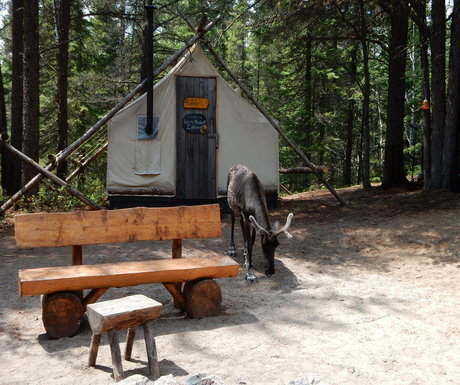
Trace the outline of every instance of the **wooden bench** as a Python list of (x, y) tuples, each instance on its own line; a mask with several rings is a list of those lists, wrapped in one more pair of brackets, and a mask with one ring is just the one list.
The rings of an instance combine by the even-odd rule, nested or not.
[[(42, 305), (42, 316), (45, 329), (50, 337), (55, 338), (73, 335), (78, 331), (82, 317), (88, 304), (95, 302), (111, 287), (121, 287), (152, 283), (162, 283), (173, 297), (175, 306), (185, 311), (192, 317), (201, 317), (218, 314), (221, 300), (220, 288), (212, 278), (233, 277), (239, 273), (239, 265), (227, 256), (218, 254), (205, 258), (182, 258), (182, 239), (192, 238), (197, 239), (221, 237), (220, 209), (218, 205), (204, 205), (160, 208), (136, 208), (116, 210), (86, 211), (63, 213), (41, 213), (17, 215), (15, 219), (15, 234), (17, 245), (22, 248), (72, 246), (72, 266), (50, 267), (19, 270), (19, 294), (23, 296), (43, 294)], [(140, 241), (143, 240), (172, 240), (172, 259), (164, 259), (83, 265), (83, 245)], [(84, 289), (91, 289), (87, 294), (83, 296)]]

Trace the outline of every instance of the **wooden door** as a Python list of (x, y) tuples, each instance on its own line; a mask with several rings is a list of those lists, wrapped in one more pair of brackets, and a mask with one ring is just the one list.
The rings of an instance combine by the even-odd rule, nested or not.
[(183, 199), (216, 199), (216, 147), (217, 143), (216, 128), (216, 79), (201, 77), (183, 77), (177, 76), (176, 81), (177, 114), (176, 129), (176, 197)]

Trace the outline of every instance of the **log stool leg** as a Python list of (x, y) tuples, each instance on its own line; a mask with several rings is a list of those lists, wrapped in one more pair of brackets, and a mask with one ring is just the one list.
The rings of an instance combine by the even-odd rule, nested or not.
[(131, 358), (133, 344), (135, 337), (136, 329), (134, 328), (129, 328), (128, 331), (127, 336), (127, 340), (125, 350), (125, 354), (124, 356), (125, 360), (130, 360)]
[(94, 367), (96, 363), (97, 356), (101, 338), (101, 334), (92, 334), (90, 349), (90, 352), (88, 364), (90, 367)]
[(119, 345), (117, 332), (113, 330), (107, 332), (108, 337), (110, 346), (112, 361), (113, 369), (113, 373), (115, 381), (120, 381), (123, 377), (123, 370), (122, 366), (121, 355)]
[(144, 336), (145, 340), (148, 359), (149, 372), (151, 376), (152, 376), (154, 380), (160, 378), (160, 373), (158, 360), (156, 347), (154, 335), (153, 330), (153, 323), (154, 322), (150, 321), (143, 324)]

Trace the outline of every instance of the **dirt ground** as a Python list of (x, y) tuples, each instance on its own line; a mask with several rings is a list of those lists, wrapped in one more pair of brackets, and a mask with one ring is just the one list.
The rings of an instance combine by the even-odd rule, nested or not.
[[(352, 188), (341, 191), (350, 204), (340, 209), (325, 191), (295, 195), (283, 199), (280, 209), (272, 214), (273, 219), (284, 220), (290, 211), (295, 213), (291, 240), (282, 239), (277, 253), (276, 274), (269, 279), (264, 276), (265, 265), (258, 242), (255, 258), (259, 279), (255, 284), (248, 284), (241, 273), (237, 279), (221, 279), (225, 310), (221, 316), (198, 320), (182, 319), (161, 319), (156, 324), (161, 375), (172, 374), (179, 377), (202, 372), (219, 376), (229, 384), (283, 384), (313, 373), (329, 384), (421, 384), (460, 384), (460, 196), (448, 193), (396, 192), (389, 194), (377, 189), (369, 192)], [(3, 232), (0, 239), (1, 282), (0, 301), (0, 384), (112, 384), (110, 355), (107, 341), (103, 339), (96, 368), (86, 368), (90, 336), (88, 328), (73, 338), (47, 341), (42, 327), (39, 297), (18, 297), (16, 280), (18, 269), (69, 264), (69, 249), (48, 248), (38, 249), (17, 249), (10, 229)], [(85, 247), (86, 260), (96, 263), (169, 257), (170, 247), (168, 242), (140, 242)], [(197, 256), (226, 250), (230, 226), (225, 218), (223, 239), (184, 241), (185, 256)], [(142, 292), (164, 303), (166, 313), (174, 311), (168, 293), (158, 284), (110, 290), (103, 298), (108, 299)], [(145, 373), (146, 361), (145, 348), (138, 334), (134, 349), (134, 362), (124, 362), (126, 374)], [(240, 254), (237, 258), (241, 263), (241, 232), (237, 231)]]

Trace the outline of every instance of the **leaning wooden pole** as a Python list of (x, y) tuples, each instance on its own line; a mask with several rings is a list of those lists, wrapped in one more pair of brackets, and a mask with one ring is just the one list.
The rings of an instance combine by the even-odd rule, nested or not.
[(65, 181), (68, 182), (74, 178), (77, 175), (84, 170), (85, 167), (92, 161), (96, 159), (101, 155), (105, 152), (104, 151), (108, 148), (108, 142), (104, 142), (106, 143), (104, 144), (95, 151), (95, 153), (83, 160), (77, 168), (70, 174), (66, 177)]
[(228, 74), (232, 79), (241, 89), (244, 93), (267, 119), (273, 127), (287, 143), (299, 156), (309, 168), (311, 168), (317, 177), (328, 189), (335, 198), (339, 201), (341, 205), (346, 205), (345, 201), (340, 197), (332, 185), (324, 178), (322, 170), (312, 163), (305, 154), (284, 132), (282, 128), (268, 113), (265, 109), (256, 99), (246, 87), (232, 72), (228, 67), (220, 56), (214, 49), (210, 43), (206, 38), (202, 38), (203, 41), (209, 51), (220, 65)]
[(65, 188), (70, 194), (74, 196), (78, 199), (94, 209), (102, 209), (102, 207), (98, 205), (88, 198), (83, 194), (79, 191), (73, 188), (67, 183), (63, 180), (41, 166), (36, 162), (32, 159), (15, 148), (8, 143), (1, 140), (4, 147), (13, 153), (26, 163), (39, 171), (43, 176), (48, 178), (57, 184)]
[[(145, 80), (140, 84), (126, 96), (102, 118), (81, 137), (56, 155), (54, 161), (43, 168), (47, 171), (53, 170), (57, 165), (68, 157), (74, 152), (83, 144), (85, 143), (97, 132), (119, 111), (138, 94), (144, 90), (146, 82)], [(178, 58), (182, 55), (206, 33), (215, 26), (220, 17), (215, 20), (209, 23), (197, 34), (186, 42), (184, 46), (173, 54), (159, 67), (153, 72), (155, 77), (179, 59)], [(3, 212), (10, 208), (28, 191), (43, 179), (43, 174), (37, 174), (25, 185), (0, 207), (0, 212)]]

